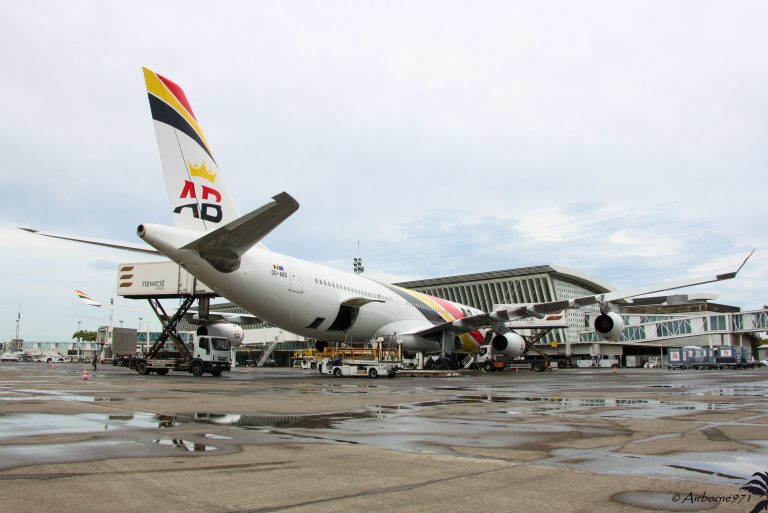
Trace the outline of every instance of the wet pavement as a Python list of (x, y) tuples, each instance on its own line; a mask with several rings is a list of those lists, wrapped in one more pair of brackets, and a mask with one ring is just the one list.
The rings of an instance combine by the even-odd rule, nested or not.
[[(341, 511), (359, 503), (370, 509), (429, 511), (514, 511), (527, 504), (526, 510), (557, 511), (693, 511), (713, 508), (717, 511), (750, 511), (759, 501), (740, 489), (756, 472), (768, 472), (768, 368), (745, 371), (668, 371), (656, 369), (575, 369), (544, 373), (472, 374), (448, 378), (338, 379), (295, 369), (238, 369), (219, 378), (183, 375), (141, 376), (123, 368), (103, 367), (82, 380), (83, 366), (75, 364), (0, 363), (0, 497), (6, 498), (4, 511), (25, 511), (25, 494), (42, 495), (58, 480), (69, 481), (56, 497), (37, 511), (60, 511), (60, 501), (87, 512), (90, 504), (77, 495), (80, 486), (87, 490), (90, 473), (119, 476), (123, 487), (144, 486), (143, 491), (115, 511), (135, 511), (150, 504), (154, 511)], [(175, 484), (173, 473), (183, 469), (185, 479), (216, 482), (216, 501), (202, 488), (192, 488), (183, 499), (163, 492), (158, 475), (167, 486)], [(673, 500), (673, 495), (703, 492), (710, 496), (742, 494), (741, 503)], [(380, 495), (398, 499), (396, 509), (371, 498)]]

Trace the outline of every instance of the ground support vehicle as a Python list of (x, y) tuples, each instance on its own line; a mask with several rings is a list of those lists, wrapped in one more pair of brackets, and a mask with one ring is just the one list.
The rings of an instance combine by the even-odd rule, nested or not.
[(512, 357), (499, 351), (494, 350), (493, 344), (483, 345), (475, 358), (475, 368), (487, 372), (491, 372), (507, 370), (529, 370), (539, 372), (556, 369), (560, 367), (570, 366), (570, 359), (567, 357), (551, 356), (546, 354), (529, 342), (525, 354), (516, 357)]
[(536, 350), (536, 354), (527, 354), (523, 356), (512, 358), (505, 354), (494, 350), (493, 345), (489, 344), (481, 347), (479, 352), (475, 360), (475, 365), (477, 369), (490, 372), (519, 369), (531, 370), (538, 372), (546, 370), (550, 370), (558, 367), (558, 363), (553, 361), (549, 356)]
[[(560, 366), (570, 366), (570, 357), (546, 354), (537, 343), (543, 340), (552, 330), (569, 327), (562, 313), (557, 315), (550, 315), (543, 319), (536, 318), (522, 319), (505, 323), (497, 329), (486, 332), (485, 343), (474, 358), (474, 368), (489, 372), (516, 369), (527, 369), (539, 372), (546, 370), (551, 370)], [(556, 342), (551, 341), (552, 347), (556, 347)]]
[(329, 374), (335, 377), (358, 376), (366, 376), (377, 379), (379, 376), (394, 377), (402, 364), (402, 353), (399, 345), (395, 346), (380, 344), (376, 344), (376, 347), (327, 347), (316, 355), (317, 366), (320, 374)]
[(751, 353), (746, 347), (728, 346), (701, 347), (697, 346), (686, 346), (681, 348), (677, 347), (669, 348), (667, 364), (669, 370), (698, 369), (714, 369), (718, 370), (729, 369), (751, 369), (758, 365), (752, 358)]
[(0, 361), (9, 362), (16, 362), (20, 361), (20, 358), (18, 353), (14, 352), (5, 352), (7, 353), (2, 353), (0, 356)]
[(371, 360), (335, 360), (327, 359), (320, 364), (320, 372), (323, 374), (329, 374), (335, 377), (366, 376), (373, 378), (384, 376), (391, 378), (396, 375), (398, 368), (396, 364), (378, 362)]
[(314, 349), (307, 349), (295, 351), (291, 360), (292, 361), (291, 366), (300, 368), (306, 370), (312, 370), (317, 368), (318, 362), (317, 356), (318, 352)]
[(113, 366), (131, 367), (130, 362), (138, 357), (137, 350), (137, 343), (136, 338), (137, 332), (135, 329), (121, 328), (112, 328), (111, 347), (111, 362)]
[[(162, 335), (149, 350), (146, 355), (132, 358), (129, 363), (139, 374), (146, 375), (153, 373), (164, 375), (170, 370), (188, 372), (197, 377), (209, 372), (212, 376), (220, 376), (222, 372), (231, 370), (231, 345), (229, 337), (217, 334), (215, 324), (201, 326), (197, 329), (191, 349), (181, 340), (176, 330), (178, 324), (195, 300), (195, 296), (186, 297), (181, 306), (173, 316), (168, 315), (158, 300), (150, 298), (149, 302), (162, 323), (165, 319)], [(173, 349), (166, 348), (167, 342), (171, 342)]]

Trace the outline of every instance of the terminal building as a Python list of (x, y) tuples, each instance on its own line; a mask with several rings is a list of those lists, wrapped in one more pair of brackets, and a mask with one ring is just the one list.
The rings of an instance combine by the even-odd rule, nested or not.
[[(764, 358), (765, 348), (758, 349), (758, 333), (768, 331), (768, 308), (743, 312), (737, 307), (712, 303), (718, 296), (710, 294), (669, 295), (663, 303), (657, 304), (656, 298), (636, 299), (633, 306), (628, 305), (615, 308), (626, 324), (618, 342), (602, 341), (593, 328), (594, 317), (599, 315), (599, 306), (593, 305), (565, 312), (569, 328), (552, 332), (539, 348), (544, 353), (566, 355), (578, 362), (591, 363), (598, 360), (619, 361), (623, 365), (640, 365), (654, 358), (664, 359), (667, 347), (732, 345), (749, 347), (755, 359)], [(596, 278), (561, 266), (546, 265), (405, 282), (396, 285), (465, 304), (491, 312), (495, 304), (524, 303), (565, 300), (612, 291), (613, 288)]]

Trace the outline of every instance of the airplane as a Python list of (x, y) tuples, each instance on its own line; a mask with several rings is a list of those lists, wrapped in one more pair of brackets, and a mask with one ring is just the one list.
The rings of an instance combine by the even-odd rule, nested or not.
[(516, 331), (514, 322), (523, 319), (544, 319), (548, 314), (599, 304), (600, 312), (593, 323), (602, 340), (617, 341), (625, 327), (622, 318), (610, 309), (609, 303), (631, 303), (635, 297), (734, 278), (754, 252), (750, 253), (736, 271), (692, 281), (541, 303), (503, 305), (489, 313), (473, 307), (320, 265), (269, 250), (261, 241), (299, 208), (299, 203), (286, 191), (273, 196), (271, 201), (242, 216), (223, 178), (211, 148), (181, 87), (162, 75), (143, 67), (149, 102), (174, 226), (158, 224), (139, 224), (137, 236), (150, 246), (49, 233), (23, 228), (39, 235), (144, 253), (163, 255), (178, 264), (221, 296), (273, 326), (317, 341), (340, 342), (395, 339), (401, 342), (403, 351), (429, 354), (476, 353), (482, 345), (491, 343), (495, 349), (512, 357), (521, 356), (531, 343)]

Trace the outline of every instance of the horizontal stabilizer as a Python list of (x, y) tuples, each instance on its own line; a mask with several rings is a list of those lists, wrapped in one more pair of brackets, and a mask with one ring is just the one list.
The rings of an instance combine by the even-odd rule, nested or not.
[(145, 245), (114, 241), (58, 234), (42, 232), (35, 229), (27, 228), (19, 228), (22, 230), (38, 235), (54, 238), (95, 245), (136, 252), (155, 255), (159, 255), (158, 251)]
[(216, 269), (222, 272), (231, 272), (239, 268), (241, 256), (248, 250), (259, 242), (299, 208), (299, 203), (285, 191), (273, 197), (273, 201), (197, 239), (181, 248), (195, 250)]

